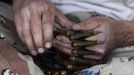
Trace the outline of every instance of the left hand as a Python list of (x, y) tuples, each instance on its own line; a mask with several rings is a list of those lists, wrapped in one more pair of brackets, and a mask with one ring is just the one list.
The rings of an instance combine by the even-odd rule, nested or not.
[[(119, 43), (117, 43), (117, 40), (122, 40), (117, 38), (121, 37), (116, 34), (116, 33), (118, 26), (118, 25), (122, 25), (122, 22), (117, 21), (113, 19), (105, 17), (96, 17), (92, 18), (88, 20), (77, 25), (75, 25), (71, 28), (74, 30), (88, 30), (88, 31), (92, 30), (96, 33), (97, 33), (96, 35), (89, 37), (88, 37), (84, 40), (96, 40), (101, 43), (98, 44), (93, 46), (86, 47), (87, 51), (88, 49), (90, 53), (90, 51), (96, 51), (94, 52), (99, 53), (99, 55), (95, 54), (91, 55), (84, 55), (84, 58), (89, 59), (101, 60), (104, 56), (110, 52), (115, 48), (117, 47)], [(59, 45), (57, 47), (61, 49), (59, 50), (67, 54), (71, 55), (71, 51), (72, 47), (70, 43), (72, 42), (66, 37), (62, 36), (58, 36), (56, 40), (55, 38), (55, 44)]]
[(33, 55), (37, 55), (37, 54), (41, 53), (41, 54), (45, 52), (45, 49), (43, 48), (50, 48), (52, 45), (53, 34), (53, 30), (54, 22), (58, 22), (61, 26), (67, 28), (65, 27), (69, 28), (69, 25), (71, 25), (70, 21), (68, 21), (64, 15), (57, 10), (56, 10), (55, 6), (50, 2), (52, 1), (46, 0), (24, 0), (24, 3), (18, 7), (20, 7), (21, 8), (16, 8), (14, 12), (15, 18), (15, 24), (17, 32), (20, 38), (28, 48), (29, 52)]

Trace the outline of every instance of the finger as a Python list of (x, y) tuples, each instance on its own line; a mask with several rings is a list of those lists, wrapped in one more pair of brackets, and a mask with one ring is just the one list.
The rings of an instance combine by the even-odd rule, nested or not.
[(59, 48), (55, 50), (59, 50), (57, 51), (64, 53), (68, 55), (72, 55), (71, 50), (67, 48), (60, 46), (56, 44), (53, 44), (54, 47)]
[(26, 10), (23, 10), (21, 16), (23, 20), (23, 33), (25, 42), (32, 55), (37, 55), (37, 51), (36, 53), (34, 46), (32, 39), (32, 36), (30, 30), (30, 21), (31, 15), (29, 10), (28, 9), (24, 9)]
[[(51, 12), (44, 12), (42, 20), (43, 30), (43, 34), (45, 46), (45, 48), (50, 48), (52, 46), (53, 32), (53, 27), (54, 19), (54, 15), (52, 14), (49, 13)], [(46, 13), (46, 14), (45, 15), (45, 13)]]
[(56, 22), (62, 26), (63, 27), (70, 29), (72, 27), (73, 23), (70, 22), (61, 12), (57, 10), (56, 13), (56, 17), (55, 15), (56, 19), (55, 17)]
[(99, 52), (97, 53), (104, 54), (105, 53), (105, 49), (104, 45), (95, 45), (97, 46), (92, 46), (86, 47), (87, 50), (92, 51)]
[(34, 8), (31, 8), (32, 15), (31, 18), (31, 30), (34, 42), (35, 45), (37, 50), (38, 50), (38, 53), (44, 53), (45, 49), (44, 51), (43, 44), (43, 31), (41, 23), (41, 15), (40, 14), (42, 13), (36, 12), (38, 11)]
[(88, 20), (83, 22), (72, 26), (72, 29), (75, 30), (92, 30), (100, 26), (100, 23), (94, 19), (89, 20), (91, 19)]
[(66, 48), (72, 49), (72, 48), (71, 44), (62, 42), (62, 41), (55, 39), (54, 38), (53, 43)]
[(99, 35), (95, 35), (90, 37), (85, 38), (85, 40), (97, 40), (101, 46), (102, 45), (105, 44), (105, 39), (103, 34), (97, 34)]
[(71, 41), (69, 40), (70, 39), (65, 36), (60, 35), (55, 38), (65, 43), (69, 43), (70, 45)]
[(20, 38), (23, 42), (25, 42), (23, 37), (22, 26), (23, 28), (22, 24), (23, 25), (22, 19), (19, 13), (15, 14), (15, 24), (17, 32)]
[(104, 57), (103, 56), (91, 55), (85, 55), (84, 57), (85, 59), (89, 59), (100, 60)]

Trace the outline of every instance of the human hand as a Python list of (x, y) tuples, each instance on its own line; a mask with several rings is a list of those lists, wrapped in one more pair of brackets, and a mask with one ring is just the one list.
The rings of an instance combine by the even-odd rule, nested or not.
[(98, 41), (98, 44), (96, 45), (86, 47), (87, 51), (88, 49), (90, 53), (90, 51), (94, 51), (99, 54), (89, 55), (85, 55), (84, 58), (91, 59), (95, 59), (99, 60), (103, 58), (105, 55), (109, 54), (112, 50), (118, 46), (119, 42), (117, 44), (117, 40), (119, 40), (120, 36), (119, 36), (116, 34), (118, 26), (122, 25), (122, 23), (111, 18), (105, 17), (94, 17), (96, 18), (92, 18), (88, 20), (77, 25), (75, 25), (72, 27), (74, 31), (75, 30), (83, 30), (92, 31), (96, 34), (95, 35), (85, 38), (85, 40), (89, 40), (89, 41), (91, 40)]
[(67, 25), (69, 21), (67, 21), (63, 15), (56, 10), (52, 3), (46, 0), (47, 1), (43, 0), (37, 0), (39, 1), (33, 0), (28, 0), (24, 2), (25, 3), (21, 5), (20, 9), (16, 9), (15, 14), (15, 19), (16, 27), (18, 34), (23, 42), (27, 45), (28, 48), (32, 55), (37, 55), (39, 53), (43, 53), (45, 51), (44, 48), (44, 47), (46, 48), (50, 48), (52, 46), (53, 32), (54, 20), (59, 23), (63, 26), (67, 26)]
[[(117, 30), (118, 26), (117, 28), (118, 25), (122, 25), (122, 23), (110, 18), (104, 17), (94, 17), (96, 18), (92, 18), (88, 20), (77, 25), (72, 26), (72, 29), (76, 31), (79, 30), (93, 31), (95, 34), (92, 36), (81, 39), (83, 38), (80, 39), (84, 40), (91, 41), (91, 40), (99, 42), (96, 44), (98, 45), (96, 45), (85, 47), (86, 50), (87, 48), (87, 53), (85, 52), (87, 54), (88, 54), (89, 51), (89, 55), (86, 55), (82, 56), (86, 59), (91, 59), (100, 60), (106, 55), (108, 54), (106, 53), (112, 52), (110, 51), (118, 46), (117, 39), (118, 39), (121, 37), (116, 35), (118, 34), (115, 34)], [(58, 45), (57, 47), (61, 49), (58, 49), (64, 53), (69, 54), (67, 55), (72, 55), (71, 51), (72, 51), (73, 48), (71, 44), (72, 41), (67, 38), (68, 37), (61, 36), (57, 36), (57, 37), (54, 42)], [(93, 53), (94, 51), (94, 54), (90, 54), (92, 50)]]

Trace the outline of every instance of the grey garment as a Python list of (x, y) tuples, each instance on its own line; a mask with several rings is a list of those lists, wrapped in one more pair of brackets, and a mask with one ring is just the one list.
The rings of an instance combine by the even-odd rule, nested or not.
[(128, 47), (120, 48), (116, 49), (112, 52), (110, 56), (111, 58), (114, 57), (134, 57), (134, 46), (130, 46)]
[(103, 64), (95, 66), (90, 68), (91, 71), (96, 72), (94, 71), (99, 70), (100, 72), (100, 74), (98, 75), (134, 75), (134, 70), (133, 72), (134, 66), (134, 57), (128, 57), (130, 58), (126, 57), (116, 57), (118, 58), (113, 58), (108, 62), (106, 63), (108, 64)]
[(1, 15), (6, 18), (12, 21), (13, 21), (14, 17), (13, 19), (13, 14), (12, 7), (11, 6), (6, 4), (2, 2), (0, 2), (0, 15)]

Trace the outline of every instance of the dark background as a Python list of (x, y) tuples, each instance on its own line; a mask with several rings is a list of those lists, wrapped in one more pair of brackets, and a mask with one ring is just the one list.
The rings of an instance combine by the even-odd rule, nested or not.
[(8, 4), (12, 4), (12, 0), (0, 0), (1, 1)]

